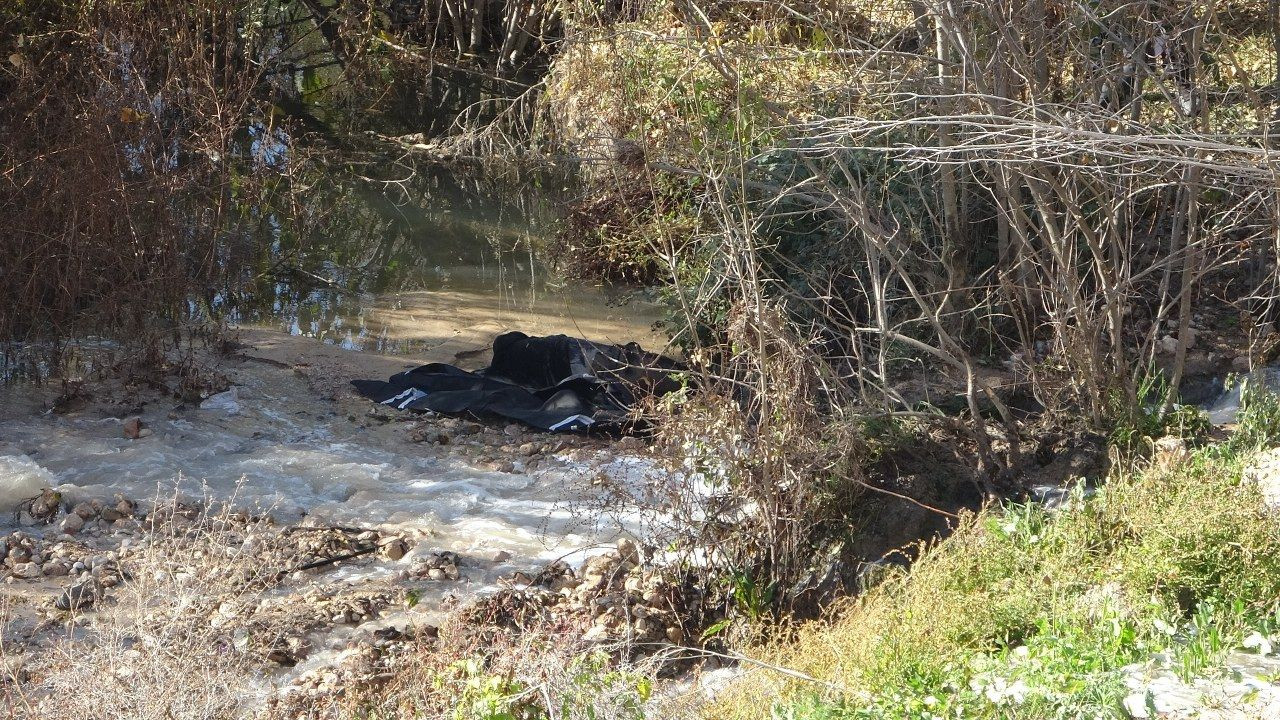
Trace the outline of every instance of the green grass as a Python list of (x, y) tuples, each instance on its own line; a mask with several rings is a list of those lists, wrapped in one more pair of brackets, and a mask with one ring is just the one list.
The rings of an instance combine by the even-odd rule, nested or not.
[(1065, 510), (1050, 511), (1034, 505), (1010, 505), (969, 518), (951, 538), (931, 548), (911, 570), (834, 612), (830, 621), (803, 626), (783, 642), (756, 650), (759, 658), (815, 677), (826, 686), (777, 675), (742, 683), (707, 712), (711, 717), (846, 718), (886, 719), (1123, 717), (1123, 667), (1163, 651), (1171, 655), (1171, 666), (1187, 679), (1207, 669), (1255, 628), (1273, 627), (1280, 590), (1280, 522), (1267, 512), (1255, 487), (1240, 478), (1252, 449), (1275, 441), (1267, 429), (1274, 402), (1255, 402), (1242, 421), (1247, 441), (1232, 441), (1202, 449), (1179, 467), (1118, 474), (1093, 498), (1078, 494)]

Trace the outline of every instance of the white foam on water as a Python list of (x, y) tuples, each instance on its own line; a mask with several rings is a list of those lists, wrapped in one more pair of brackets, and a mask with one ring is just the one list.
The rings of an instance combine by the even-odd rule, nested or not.
[[(91, 408), (77, 414), (61, 415), (38, 411), (41, 400), (34, 389), (0, 390), (0, 509), (37, 494), (42, 487), (56, 486), (68, 501), (110, 500), (118, 493), (139, 501), (168, 498), (230, 500), (242, 508), (271, 513), (281, 520), (367, 526), (394, 526), (429, 531), (434, 548), (463, 553), (499, 549), (510, 552), (510, 567), (529, 568), (575, 551), (608, 543), (622, 534), (638, 535), (639, 515), (602, 510), (607, 491), (591, 482), (601, 468), (566, 464), (533, 472), (502, 473), (473, 468), (456, 456), (435, 457), (434, 448), (407, 440), (407, 427), (398, 423), (365, 426), (366, 418), (349, 419), (347, 410), (315, 396), (304, 379), (278, 368), (247, 363), (230, 372), (237, 389), (212, 397), (195, 409), (160, 400), (144, 408), (143, 423), (154, 433), (137, 441), (125, 437), (120, 418), (104, 418)], [(616, 460), (602, 469), (620, 484), (635, 485), (651, 467), (638, 460)], [(0, 516), (0, 526), (13, 520)], [(478, 577), (484, 585), (494, 578)]]
[(0, 454), (0, 512), (12, 513), (22, 501), (39, 495), (43, 489), (58, 484), (54, 476), (29, 457), (21, 454), (9, 455)]
[[(1238, 382), (1204, 408), (1210, 422), (1218, 426), (1235, 423), (1239, 412), (1241, 408), (1243, 383)], [(1280, 368), (1268, 367), (1257, 371), (1250, 377), (1249, 382), (1260, 382), (1264, 388), (1273, 393), (1280, 393)]]

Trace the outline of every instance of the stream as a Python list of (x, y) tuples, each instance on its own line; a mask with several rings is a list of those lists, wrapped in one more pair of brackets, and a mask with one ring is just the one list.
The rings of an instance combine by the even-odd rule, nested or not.
[[(496, 589), (498, 577), (566, 558), (572, 562), (624, 534), (638, 533), (636, 515), (602, 512), (601, 472), (628, 483), (649, 461), (614, 451), (604, 440), (539, 435), (503, 422), (464, 423), (448, 444), (412, 441), (415, 416), (374, 406), (350, 392), (350, 379), (379, 378), (430, 361), (482, 367), (494, 336), (515, 329), (535, 335), (561, 333), (664, 350), (666, 339), (655, 327), (661, 311), (638, 291), (565, 283), (539, 255), (543, 241), (554, 229), (562, 196), (536, 187), (522, 195), (507, 195), (440, 170), (418, 169), (415, 182), (323, 199), (332, 215), (323, 240), (300, 249), (274, 238), (258, 266), (271, 267), (244, 294), (219, 296), (210, 303), (228, 321), (240, 349), (230, 354), (199, 348), (196, 353), (230, 386), (196, 404), (144, 388), (119, 388), (114, 380), (68, 411), (51, 410), (61, 385), (18, 382), (0, 385), (0, 530), (11, 533), (20, 523), (15, 507), (49, 487), (61, 491), (63, 507), (96, 500), (112, 505), (118, 495), (141, 501), (223, 502), (288, 523), (372, 527), (416, 538), (405, 563), (430, 552), (453, 551), (465, 560), (457, 583), (418, 582), (415, 618), (435, 618), (444, 602)], [(350, 583), (390, 578), (398, 566), (375, 562), (343, 566), (332, 579)], [(327, 662), (355, 629), (336, 627), (309, 661), (291, 673)], [(130, 439), (122, 429), (128, 417), (141, 417), (147, 436)], [(52, 539), (60, 530), (27, 522), (22, 530)], [(382, 617), (375, 625), (404, 624), (407, 610)], [(40, 579), (32, 590), (51, 593), (59, 583)]]

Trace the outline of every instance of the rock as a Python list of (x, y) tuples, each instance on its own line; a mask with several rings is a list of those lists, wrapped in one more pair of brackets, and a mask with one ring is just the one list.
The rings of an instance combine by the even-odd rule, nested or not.
[(55, 602), (55, 607), (62, 611), (72, 611), (90, 606), (101, 597), (103, 590), (102, 586), (95, 580), (91, 579), (68, 588)]
[(69, 566), (63, 562), (53, 562), (45, 565), (42, 571), (45, 576), (50, 577), (59, 577), (69, 575)]
[(46, 524), (51, 523), (60, 510), (62, 497), (60, 492), (45, 488), (38, 497), (32, 500), (30, 504), (30, 515), (35, 519)]
[(1275, 448), (1256, 455), (1250, 467), (1246, 468), (1243, 473), (1243, 478), (1247, 481), (1255, 483), (1261, 492), (1265, 504), (1271, 511), (1280, 511), (1280, 448)]
[(83, 520), (87, 520), (93, 517), (96, 513), (96, 511), (92, 504), (88, 502), (81, 502), (74, 507), (71, 512), (79, 517)]
[(298, 659), (286, 650), (279, 648), (273, 648), (267, 655), (267, 660), (286, 667), (291, 667), (297, 664)]
[(668, 641), (674, 644), (681, 644), (684, 640), (684, 631), (678, 626), (671, 626), (665, 629), (665, 635)]
[(1232, 362), (1232, 371), (1238, 373), (1248, 373), (1251, 368), (1251, 363), (1249, 357), (1246, 355), (1241, 355), (1234, 358)]
[(1144, 720), (1150, 717), (1150, 711), (1146, 694), (1144, 693), (1132, 693), (1123, 699), (1122, 704), (1129, 717), (1139, 720)]
[(493, 552), (489, 557), (490, 561), (494, 563), (501, 563), (506, 562), (511, 559), (512, 556), (510, 552), (501, 549)]
[(1153, 464), (1160, 468), (1171, 469), (1189, 461), (1191, 454), (1182, 438), (1171, 436), (1166, 436), (1157, 440), (1154, 445), (1154, 453)]
[(642, 642), (652, 642), (664, 636), (665, 632), (665, 628), (660, 624), (648, 618), (641, 618), (634, 625), (634, 631), (637, 639)]
[(73, 535), (82, 530), (85, 524), (85, 519), (79, 514), (74, 512), (65, 516), (59, 524), (59, 528), (62, 532)]
[(397, 561), (403, 558), (408, 552), (408, 545), (402, 538), (394, 538), (382, 546), (382, 552), (390, 561)]
[(639, 550), (635, 542), (628, 538), (622, 538), (617, 541), (616, 546), (619, 558), (624, 562), (630, 563), (635, 566), (640, 564), (640, 555)]
[(612, 576), (619, 563), (619, 559), (616, 555), (609, 553), (593, 556), (585, 563), (583, 571), (583, 576)]
[(40, 565), (34, 562), (23, 562), (15, 564), (12, 571), (14, 576), (25, 579), (32, 579), (41, 576), (42, 572)]
[(125, 437), (136, 440), (140, 438), (143, 427), (142, 421), (140, 417), (133, 417), (124, 421), (123, 426), (123, 432)]

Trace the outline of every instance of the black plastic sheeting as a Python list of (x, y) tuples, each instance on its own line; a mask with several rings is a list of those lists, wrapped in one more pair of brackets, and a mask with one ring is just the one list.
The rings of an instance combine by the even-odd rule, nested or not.
[(624, 430), (634, 405), (645, 397), (664, 394), (680, 387), (673, 374), (683, 369), (677, 361), (645, 351), (634, 342), (623, 346), (602, 344), (563, 335), (532, 337), (512, 331), (494, 339), (492, 365), (475, 373), (442, 363), (429, 364), (394, 375), (387, 381), (353, 380), (357, 392), (371, 400), (403, 410), (431, 411), (449, 414), (495, 415), (513, 419), (543, 430), (553, 432), (593, 429)]

